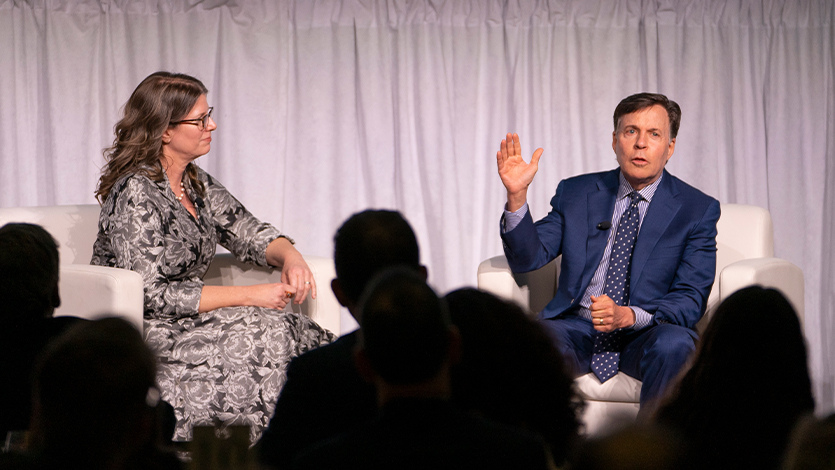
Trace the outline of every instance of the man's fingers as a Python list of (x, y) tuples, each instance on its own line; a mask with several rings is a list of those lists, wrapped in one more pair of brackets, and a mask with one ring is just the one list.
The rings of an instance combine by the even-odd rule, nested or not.
[(542, 148), (538, 148), (534, 153), (531, 159), (531, 165), (537, 166), (541, 156), (544, 151), (544, 149)]
[(504, 138), (506, 152), (505, 155), (506, 157), (515, 156), (514, 147), (513, 134), (509, 133), (507, 133), (505, 140)]

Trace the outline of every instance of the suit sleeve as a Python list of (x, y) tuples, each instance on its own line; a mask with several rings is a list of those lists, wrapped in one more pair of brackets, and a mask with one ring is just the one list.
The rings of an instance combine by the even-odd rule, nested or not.
[(713, 199), (701, 218), (689, 235), (673, 280), (668, 293), (659, 299), (640, 306), (654, 315), (653, 324), (664, 323), (671, 323), (689, 328), (693, 328), (703, 315), (705, 311), (708, 297), (714, 282), (716, 269), (716, 246), (717, 222), (720, 216), (720, 203)]
[(503, 243), (504, 252), (512, 271), (516, 273), (527, 272), (538, 269), (554, 259), (561, 254), (565, 218), (562, 209), (562, 195), (564, 187), (564, 182), (560, 182), (555, 195), (551, 201), (552, 209), (546, 217), (534, 223), (529, 210), (515, 228), (507, 232), (502, 232), (503, 222), (500, 226), (500, 232)]

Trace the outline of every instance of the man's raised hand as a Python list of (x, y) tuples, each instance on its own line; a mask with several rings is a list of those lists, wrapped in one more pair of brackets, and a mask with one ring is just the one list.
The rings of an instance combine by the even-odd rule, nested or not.
[(507, 210), (513, 212), (523, 206), (526, 201), (527, 188), (531, 183), (538, 169), (538, 162), (543, 152), (543, 148), (537, 148), (532, 157), (530, 163), (526, 163), (522, 157), (521, 147), (518, 134), (509, 134), (501, 142), (500, 149), (496, 155), (499, 176), (507, 190), (508, 197)]

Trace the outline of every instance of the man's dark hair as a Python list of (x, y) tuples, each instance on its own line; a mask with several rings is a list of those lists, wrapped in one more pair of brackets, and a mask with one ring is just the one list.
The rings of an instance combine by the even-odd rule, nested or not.
[(613, 118), (615, 132), (617, 132), (619, 122), (621, 117), (628, 114), (658, 105), (662, 107), (667, 111), (670, 127), (670, 139), (676, 138), (680, 126), (681, 112), (679, 105), (662, 94), (648, 93), (638, 93), (624, 98), (616, 107)]
[(555, 463), (560, 466), (564, 463), (572, 446), (578, 441), (583, 404), (575, 392), (572, 378), (562, 356), (540, 323), (529, 317), (518, 304), (502, 299), (488, 292), (472, 288), (463, 288), (448, 293), (445, 297), (452, 323), (457, 327), (461, 338), (461, 360), (452, 367), (452, 398), (457, 404), (486, 418), (539, 433), (548, 445)]
[(404, 265), (417, 270), (419, 266), (419, 249), (415, 235), (410, 225), (399, 212), (386, 210), (366, 210), (353, 215), (338, 229), (334, 238), (334, 257), (336, 273), (345, 295), (354, 301), (358, 300), (370, 279), (382, 269), (394, 266)]
[(37, 442), (46, 449), (66, 451), (90, 456), (100, 452), (104, 454), (114, 451), (128, 439), (140, 439), (129, 435), (135, 423), (145, 414), (150, 414), (149, 391), (155, 384), (156, 359), (137, 330), (125, 320), (117, 318), (106, 318), (100, 320), (80, 323), (50, 344), (36, 367), (33, 392), (34, 410), (33, 425)]
[(434, 377), (448, 358), (451, 324), (445, 304), (417, 273), (407, 268), (399, 267), (385, 270), (371, 281), (361, 300), (361, 319), (360, 340), (372, 369), (387, 383), (398, 385), (418, 384)]
[(51, 316), (54, 310), (60, 303), (58, 292), (59, 268), (59, 260), (58, 245), (52, 236), (39, 225), (24, 223), (9, 223), (0, 228), (0, 298), (3, 302), (3, 309), (15, 315), (18, 320), (33, 319)]

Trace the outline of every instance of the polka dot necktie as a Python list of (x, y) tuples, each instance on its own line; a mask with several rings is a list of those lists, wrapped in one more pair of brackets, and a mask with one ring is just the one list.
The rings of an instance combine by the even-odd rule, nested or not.
[[(639, 225), (639, 216), (638, 203), (642, 197), (634, 190), (629, 195), (631, 202), (626, 212), (621, 216), (611, 254), (603, 291), (608, 296), (619, 306), (627, 305), (629, 294), (629, 275), (633, 250), (637, 236)], [(602, 383), (617, 374), (620, 352), (622, 348), (623, 331), (619, 329), (609, 333), (599, 333), (595, 335), (591, 365), (592, 370)]]

